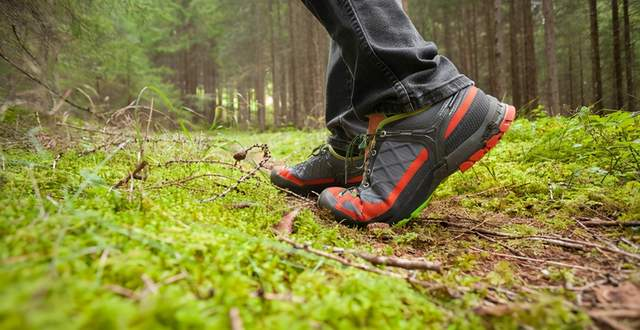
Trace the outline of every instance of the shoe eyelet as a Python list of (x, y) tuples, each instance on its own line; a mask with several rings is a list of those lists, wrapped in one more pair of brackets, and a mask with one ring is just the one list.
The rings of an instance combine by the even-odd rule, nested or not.
[(362, 184), (363, 188), (369, 188), (370, 184), (367, 182), (366, 182)]
[(376, 150), (372, 150), (370, 153), (370, 156), (376, 156), (377, 152)]
[(385, 130), (382, 130), (379, 134), (380, 137), (382, 138), (386, 137), (387, 133)]
[(371, 175), (372, 171), (371, 169), (367, 169), (366, 173), (368, 174), (366, 175)]

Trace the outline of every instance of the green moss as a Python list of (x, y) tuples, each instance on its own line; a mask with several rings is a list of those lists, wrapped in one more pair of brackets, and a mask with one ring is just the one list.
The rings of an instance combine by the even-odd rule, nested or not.
[[(492, 319), (476, 315), (473, 310), (482, 300), (484, 292), (475, 290), (456, 298), (421, 291), (402, 281), (364, 272), (293, 249), (275, 240), (271, 228), (295, 203), (276, 190), (251, 178), (236, 191), (210, 204), (199, 200), (218, 194), (240, 174), (216, 165), (151, 166), (143, 186), (136, 180), (134, 190), (110, 188), (138, 161), (135, 146), (116, 153), (102, 151), (83, 156), (73, 150), (64, 153), (53, 170), (51, 153), (17, 149), (2, 150), (0, 186), (0, 329), (56, 328), (191, 328), (223, 328), (229, 326), (228, 311), (238, 307), (247, 328), (313, 328), (319, 326), (334, 328), (516, 328), (523, 325), (535, 328), (579, 328), (588, 325), (586, 315), (573, 311), (564, 298), (544, 293), (530, 298), (531, 307)], [(499, 146), (468, 173), (452, 175), (438, 190), (433, 201), (458, 197), (458, 206), (471, 214), (498, 213), (506, 219), (499, 230), (522, 235), (568, 230), (575, 216), (600, 214), (626, 221), (637, 220), (640, 210), (638, 167), (632, 150), (637, 150), (640, 131), (637, 119), (618, 113), (605, 120), (582, 114), (572, 119), (544, 117), (536, 121), (518, 120)], [(496, 262), (484, 277), (475, 273), (489, 256), (467, 251), (479, 242), (462, 240), (456, 232), (412, 222), (379, 235), (345, 227), (319, 219), (311, 210), (305, 210), (296, 218), (294, 239), (321, 248), (326, 245), (361, 249), (391, 256), (395, 250), (419, 249), (430, 259), (446, 260), (448, 268), (443, 274), (417, 274), (421, 278), (453, 286), (497, 285), (507, 287), (517, 284), (514, 268), (509, 262)], [(210, 135), (220, 141), (209, 147), (195, 142), (147, 144), (145, 153), (151, 164), (160, 164), (172, 159), (230, 159), (234, 151), (254, 143), (270, 142), (275, 159), (293, 163), (305, 159), (313, 148), (324, 141), (324, 131), (263, 133), (218, 131)], [(205, 173), (217, 173), (231, 178), (204, 178), (190, 182), (187, 189), (175, 186), (152, 189), (169, 181)], [(303, 300), (275, 301), (259, 298), (258, 292), (290, 294)], [(570, 273), (551, 273), (556, 281), (576, 281)], [(506, 242), (513, 247), (537, 248), (537, 242)], [(509, 223), (509, 216), (531, 218), (527, 224)], [(135, 300), (122, 295), (123, 288), (135, 292)], [(251, 202), (250, 208), (230, 207), (242, 202)], [(164, 282), (180, 273), (180, 279), (171, 283)], [(157, 284), (157, 290), (149, 289), (149, 280)], [(92, 148), (81, 144), (76, 151)]]

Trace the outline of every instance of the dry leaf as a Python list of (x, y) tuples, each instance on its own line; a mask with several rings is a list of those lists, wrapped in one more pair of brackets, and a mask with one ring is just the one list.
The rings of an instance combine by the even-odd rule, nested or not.
[(640, 301), (640, 288), (630, 282), (625, 282), (616, 287), (608, 285), (599, 286), (594, 289), (594, 292), (599, 302), (604, 304), (627, 305), (637, 305)]
[(301, 209), (297, 208), (292, 211), (284, 215), (278, 223), (274, 226), (274, 230), (280, 234), (285, 236), (291, 234), (293, 231), (293, 224), (294, 220), (297, 216), (299, 214), (300, 210)]

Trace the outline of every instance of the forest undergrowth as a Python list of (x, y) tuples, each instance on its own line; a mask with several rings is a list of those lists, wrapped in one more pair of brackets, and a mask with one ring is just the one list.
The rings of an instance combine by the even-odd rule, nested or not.
[(593, 325), (604, 328), (629, 329), (640, 327), (640, 117), (623, 111), (595, 117), (586, 109), (569, 118), (539, 117), (517, 120), (499, 145), (470, 171), (450, 177), (437, 191), (431, 203), (419, 217), (391, 226), (343, 227), (317, 210), (313, 199), (282, 192), (268, 182), (269, 167), (302, 160), (325, 139), (325, 131), (288, 131), (260, 133), (221, 129), (197, 133), (187, 129), (171, 132), (155, 129), (151, 119), (142, 116), (122, 126), (64, 118), (44, 118), (24, 109), (12, 108), (0, 115), (0, 329), (60, 328), (192, 328), (444, 328), (583, 328)]

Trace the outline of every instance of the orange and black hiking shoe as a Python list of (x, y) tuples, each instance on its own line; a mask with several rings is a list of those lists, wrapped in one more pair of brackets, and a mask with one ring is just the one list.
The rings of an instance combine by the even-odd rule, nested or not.
[(301, 195), (306, 195), (311, 192), (315, 192), (319, 193), (327, 187), (351, 187), (359, 184), (362, 180), (363, 166), (363, 157), (344, 157), (335, 152), (333, 148), (328, 144), (316, 148), (309, 159), (292, 167), (277, 168), (271, 171), (271, 181), (275, 185)]
[(463, 172), (469, 169), (497, 144), (515, 118), (516, 111), (514, 107), (500, 102), (474, 86), (470, 86), (436, 105), (419, 111), (386, 117), (382, 115), (370, 117), (369, 145), (364, 167), (363, 179), (360, 185), (349, 189), (334, 187), (323, 190), (318, 201), (320, 207), (327, 209), (335, 215), (337, 220), (347, 224), (366, 224), (376, 222), (392, 223), (418, 215), (427, 204), (436, 187), (446, 178), (458, 170)]

